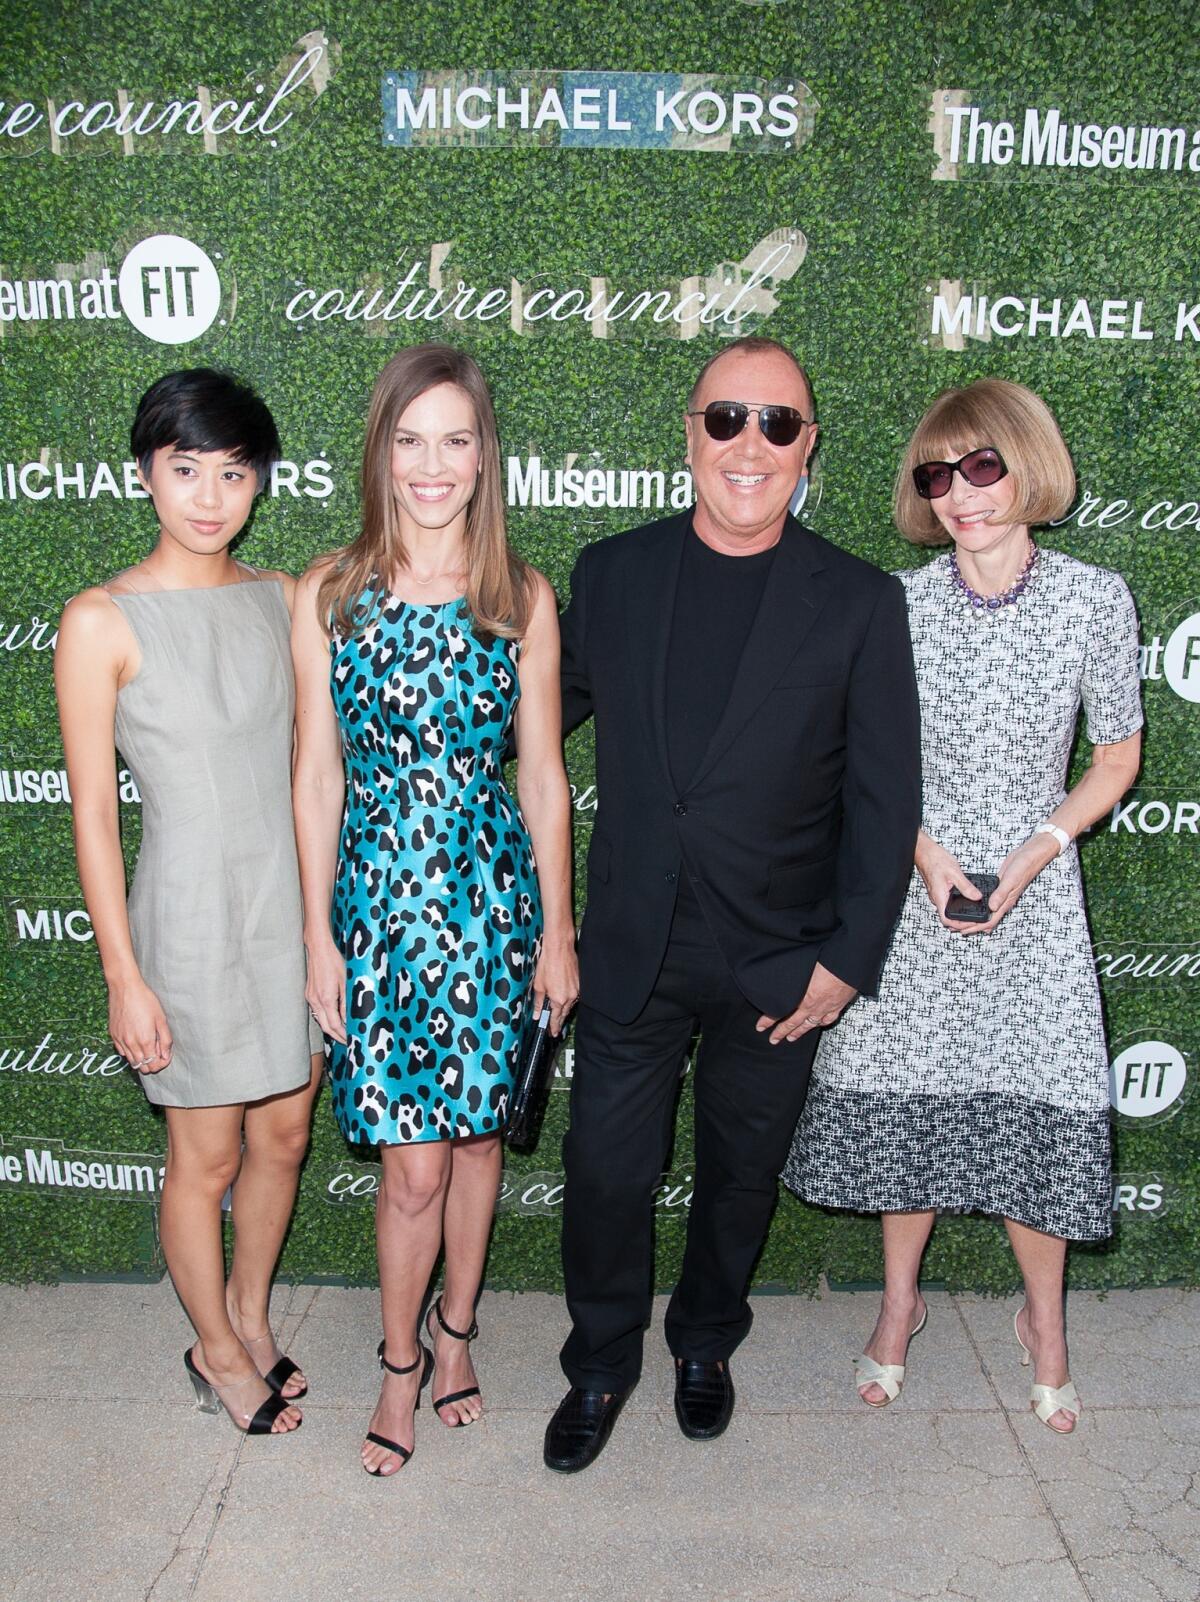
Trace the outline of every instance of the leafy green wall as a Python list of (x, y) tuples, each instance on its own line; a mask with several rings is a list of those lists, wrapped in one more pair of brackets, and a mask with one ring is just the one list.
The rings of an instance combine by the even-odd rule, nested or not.
[[(682, 400), (718, 335), (668, 338), (645, 317), (598, 339), (578, 317), (516, 333), (506, 315), (484, 323), (290, 323), (285, 312), (299, 289), (389, 285), (450, 241), (442, 276), (475, 285), (662, 287), (743, 259), (776, 229), (800, 229), (808, 251), (757, 325), (793, 346), (813, 374), (823, 437), (807, 519), (820, 533), (891, 569), (915, 559), (889, 526), (889, 487), (909, 428), (939, 388), (993, 372), (1030, 384), (1056, 409), (1078, 465), (1083, 510), (1046, 541), (1125, 574), (1139, 603), (1148, 650), (1146, 759), (1138, 796), (1172, 809), (1161, 833), (1098, 825), (1082, 851), (1098, 950), (1181, 957), (1200, 947), (1194, 822), (1196, 707), (1160, 671), (1175, 625), (1200, 610), (1194, 437), (1199, 369), (1192, 334), (1173, 340), (1177, 303), (1200, 301), (1194, 244), (1200, 213), (1195, 172), (990, 168), (938, 179), (930, 110), (945, 91), (1019, 124), (1026, 107), (1058, 107), (1066, 121), (1191, 127), (1200, 77), (1179, 10), (1166, 4), (940, 5), (877, 0), (549, 5), (543, 0), (460, 0), (458, 5), (166, 4), (152, 15), (121, 0), (55, 9), (17, 0), (6, 8), (0, 100), (0, 281), (96, 277), (145, 236), (176, 233), (203, 247), (221, 277), (221, 315), (199, 339), (172, 348), (121, 319), (0, 321), (0, 543), (5, 563), (0, 764), (10, 774), (62, 768), (51, 690), (51, 630), (66, 597), (144, 553), (155, 532), (147, 503), (110, 493), (23, 494), (21, 468), (82, 462), (88, 492), (99, 464), (125, 461), (129, 416), (145, 385), (172, 366), (213, 361), (257, 382), (276, 411), (287, 455), (315, 475), (261, 503), (240, 554), (294, 570), (355, 531), (357, 452), (372, 378), (400, 342), (450, 336), (474, 350), (494, 386), (506, 457), (674, 472), (682, 463)], [(92, 943), (27, 937), (32, 914), (79, 908), (67, 807), (23, 789), (0, 808), (0, 894), (6, 906), (0, 1008), (0, 1211), (5, 1276), (154, 1272), (159, 1263), (151, 1202), (30, 1182), (26, 1152), (161, 1155), (164, 1129), (123, 1072), (38, 1072), (37, 1042), (104, 1054), (104, 996)], [(788, 150), (599, 149), (547, 142), (388, 148), (380, 110), (384, 73), (452, 68), (685, 73), (803, 85), (807, 120)], [(1196, 1277), (1200, 1100), (1184, 1092), (1159, 1118), (1115, 1118), (1118, 1173), (1130, 1186), (1112, 1245), (1071, 1255), (1074, 1284), (1133, 1285)], [(296, 90), (277, 135), (72, 136), (50, 141), (48, 105), (195, 96), (270, 99), (303, 36), (321, 33), (328, 81)], [(284, 1274), (372, 1279), (371, 1162), (342, 1144), (323, 1096)], [(1156, 338), (968, 337), (956, 351), (931, 338), (931, 296), (945, 280), (970, 293), (1049, 297), (1140, 300)], [(510, 1163), (488, 1274), (496, 1286), (558, 1284), (555, 1190), (567, 1095), (556, 1092), (538, 1152)], [(762, 1283), (795, 1288), (878, 1276), (878, 1226), (805, 1208), (785, 1195), (760, 1267)], [(1103, 981), (1112, 1046), (1167, 1041), (1195, 1074), (1196, 977), (1161, 975)], [(654, 512), (524, 507), (511, 511), (512, 536), (563, 595), (577, 549)], [(1015, 1277), (998, 1224), (954, 1218), (938, 1225), (927, 1271), (951, 1285), (1001, 1289)], [(661, 1277), (678, 1263), (689, 1167), (688, 1092), (659, 1217)], [(591, 746), (585, 733), (569, 743), (580, 860), (590, 824)], [(131, 863), (138, 847), (138, 807), (123, 812)]]

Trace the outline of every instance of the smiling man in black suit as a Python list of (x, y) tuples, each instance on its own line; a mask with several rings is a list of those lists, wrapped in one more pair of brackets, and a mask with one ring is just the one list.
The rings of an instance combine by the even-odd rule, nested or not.
[(653, 1281), (652, 1195), (669, 1147), (679, 1077), (694, 1028), (701, 1030), (694, 1072), (694, 1188), (683, 1268), (665, 1319), (676, 1367), (675, 1410), (685, 1436), (711, 1440), (726, 1428), (735, 1397), (728, 1359), (751, 1325), (747, 1286), (776, 1201), (777, 1181), (804, 1098), (819, 1031), (875, 982), (910, 878), (920, 815), (918, 704), (901, 584), (801, 527), (787, 510), (817, 437), (810, 386), (794, 356), (772, 339), (733, 341), (705, 365), (690, 396), (685, 425), (697, 498), (694, 510), (588, 546), (578, 559), (562, 624), (564, 727), (595, 717), (598, 806), (589, 856), (570, 1126), (564, 1145), (563, 1263), (572, 1328), (561, 1357), (571, 1387), (546, 1430), (545, 1464), (564, 1473), (587, 1467), (604, 1447), (623, 1401), (639, 1377)]

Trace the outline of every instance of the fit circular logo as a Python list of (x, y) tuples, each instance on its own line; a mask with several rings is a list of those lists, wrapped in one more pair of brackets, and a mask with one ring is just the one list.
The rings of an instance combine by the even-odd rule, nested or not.
[(222, 297), (220, 278), (212, 260), (202, 248), (186, 238), (172, 234), (158, 234), (139, 242), (126, 256), (118, 278), (118, 294), (125, 317), (143, 335), (163, 345), (182, 345), (198, 338), (209, 329), (219, 314)]
[(1200, 611), (1183, 620), (1174, 630), (1167, 641), (1163, 654), (1163, 673), (1173, 691), (1182, 698), (1194, 703), (1200, 702)]
[(1164, 1113), (1178, 1102), (1186, 1086), (1187, 1066), (1183, 1054), (1167, 1042), (1151, 1040), (1137, 1043), (1126, 1048), (1111, 1062), (1109, 1075), (1110, 1101), (1112, 1108), (1124, 1116), (1139, 1119), (1150, 1118)]

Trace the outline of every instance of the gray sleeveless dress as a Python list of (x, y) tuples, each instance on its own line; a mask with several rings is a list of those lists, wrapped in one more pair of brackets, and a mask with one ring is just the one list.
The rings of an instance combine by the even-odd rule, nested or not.
[(305, 1085), (320, 1038), (306, 1007), (301, 905), (290, 797), (294, 686), (289, 644), (290, 619), (280, 582), (266, 579), (217, 588), (112, 595), (136, 637), (143, 659), (138, 673), (117, 695), (115, 740), (143, 796), (143, 840), (128, 902), (132, 942), (141, 973), (162, 1003), (174, 1040), (172, 1061), (162, 1072), (137, 1076), (154, 1105), (197, 1107), (250, 1102)]

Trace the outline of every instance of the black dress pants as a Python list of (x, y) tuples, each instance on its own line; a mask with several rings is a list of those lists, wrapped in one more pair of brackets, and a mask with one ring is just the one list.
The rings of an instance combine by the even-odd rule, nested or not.
[(566, 1296), (573, 1327), (560, 1355), (563, 1368), (573, 1386), (622, 1393), (638, 1382), (653, 1285), (653, 1190), (659, 1181), (671, 1140), (676, 1092), (689, 1041), (697, 1024), (702, 1032), (694, 1072), (695, 1141), (692, 1198), (682, 1273), (666, 1314), (666, 1340), (675, 1357), (713, 1361), (727, 1358), (748, 1332), (752, 1318), (746, 1295), (753, 1263), (763, 1242), (778, 1194), (778, 1180), (805, 1097), (819, 1031), (773, 1046), (754, 1027), (760, 1012), (741, 995), (715, 943), (690, 885), (682, 884), (663, 965), (652, 995), (638, 1018), (623, 1025), (581, 1003), (577, 1013), (570, 1127), (563, 1146), (566, 1175), (562, 1243)]

